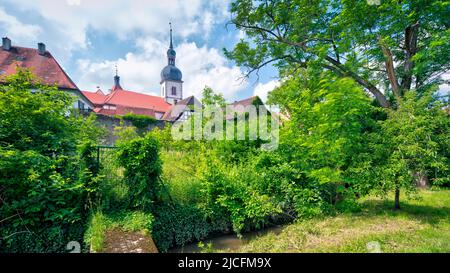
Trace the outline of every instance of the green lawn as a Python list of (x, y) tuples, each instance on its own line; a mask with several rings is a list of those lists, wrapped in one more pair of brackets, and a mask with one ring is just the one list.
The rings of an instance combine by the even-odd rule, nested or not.
[(373, 252), (367, 248), (378, 245), (381, 252), (450, 252), (450, 190), (440, 190), (438, 191), (420, 191), (417, 199), (408, 200), (403, 197), (401, 211), (392, 211), (393, 203), (391, 199), (387, 200), (372, 197), (361, 200), (362, 209), (360, 213), (346, 214), (303, 221), (286, 226), (280, 234), (270, 233), (256, 238), (234, 251), (241, 252)]

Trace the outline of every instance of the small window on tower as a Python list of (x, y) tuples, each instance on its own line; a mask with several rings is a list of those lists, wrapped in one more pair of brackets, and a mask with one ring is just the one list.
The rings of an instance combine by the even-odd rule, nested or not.
[(171, 91), (172, 89), (172, 95), (176, 95), (176, 87), (172, 87)]

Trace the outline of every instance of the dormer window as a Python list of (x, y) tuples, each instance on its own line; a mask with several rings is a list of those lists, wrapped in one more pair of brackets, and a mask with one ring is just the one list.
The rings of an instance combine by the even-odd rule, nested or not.
[(105, 104), (104, 106), (103, 104), (103, 109), (112, 110), (116, 110), (116, 106), (114, 105)]
[(176, 91), (176, 87), (173, 86), (171, 90), (172, 91), (171, 94), (175, 96), (177, 94)]

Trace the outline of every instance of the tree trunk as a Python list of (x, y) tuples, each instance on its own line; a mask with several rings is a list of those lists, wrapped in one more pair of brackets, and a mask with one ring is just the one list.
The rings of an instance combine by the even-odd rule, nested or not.
[(400, 200), (399, 202), (400, 194), (400, 190), (401, 189), (397, 188), (395, 190), (395, 201), (394, 210), (399, 210), (400, 208)]
[(383, 44), (384, 43), (380, 38), (380, 45), (381, 47), (386, 60), (385, 61), (385, 66), (388, 76), (393, 92), (397, 99), (401, 98), (400, 97), (400, 90), (397, 78), (395, 74), (394, 62), (393, 58), (392, 53), (388, 47)]
[(429, 184), (428, 177), (425, 171), (419, 171), (414, 173), (414, 176), (416, 184), (417, 187), (420, 188), (424, 189), (429, 187)]
[[(408, 26), (405, 30), (405, 56), (404, 71), (404, 75), (402, 81), (402, 92), (407, 91), (411, 89), (414, 65), (413, 58), (417, 52), (417, 44), (419, 28), (419, 23), (418, 21), (412, 25)], [(419, 79), (416, 79), (416, 89), (418, 85)]]

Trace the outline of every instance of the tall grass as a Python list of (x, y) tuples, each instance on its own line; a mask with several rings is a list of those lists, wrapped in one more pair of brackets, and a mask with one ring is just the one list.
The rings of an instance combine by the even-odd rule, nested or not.
[(163, 168), (162, 181), (168, 193), (174, 202), (185, 204), (194, 204), (198, 203), (200, 197), (199, 192), (201, 188), (200, 180), (196, 176), (196, 172), (198, 165), (197, 155), (189, 152), (171, 151), (161, 151), (160, 155), (164, 163)]
[(91, 245), (91, 252), (101, 252), (104, 247), (105, 235), (108, 230), (119, 229), (123, 231), (130, 232), (134, 231), (137, 232), (141, 232), (145, 234), (150, 234), (153, 226), (154, 218), (152, 214), (139, 211), (122, 211), (117, 213), (109, 214), (102, 213), (100, 210), (92, 214), (85, 237), (85, 242)]
[(117, 153), (117, 149), (109, 149), (103, 150), (100, 154), (100, 161), (102, 168), (100, 174), (103, 178), (100, 188), (102, 197), (102, 204), (100, 204), (100, 208), (108, 210), (113, 209), (122, 205), (127, 202), (127, 197), (129, 190), (129, 186), (125, 183), (124, 178), (124, 169), (118, 162)]
[(89, 222), (88, 228), (85, 234), (85, 242), (91, 246), (90, 252), (100, 252), (103, 248), (104, 240), (107, 227), (108, 226), (107, 219), (101, 212), (95, 212), (91, 217), (90, 224)]

